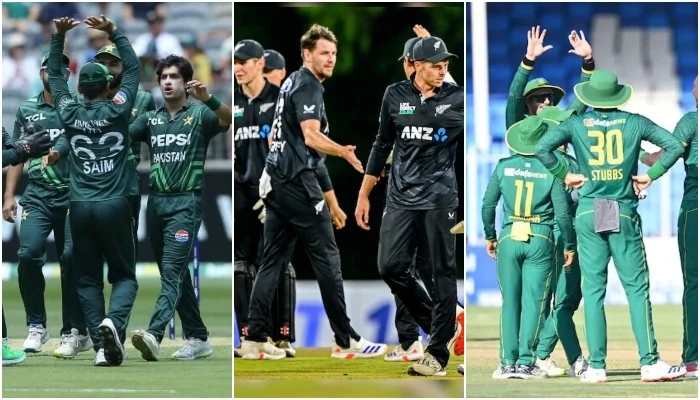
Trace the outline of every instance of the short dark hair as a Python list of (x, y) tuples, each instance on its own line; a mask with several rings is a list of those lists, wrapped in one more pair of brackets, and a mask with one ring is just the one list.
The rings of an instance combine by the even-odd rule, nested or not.
[(78, 91), (83, 95), (86, 100), (93, 100), (102, 93), (108, 90), (108, 82), (103, 83), (91, 84), (82, 84), (78, 86)]
[(193, 77), (193, 68), (190, 62), (186, 58), (179, 56), (174, 55), (170, 55), (164, 59), (159, 61), (156, 68), (157, 80), (159, 84), (160, 82), (162, 73), (164, 69), (171, 67), (177, 67), (179, 72), (182, 76), (185, 82), (185, 83), (191, 81)]
[(315, 49), (317, 41), (323, 39), (330, 41), (337, 45), (338, 43), (337, 39), (333, 32), (329, 28), (316, 24), (314, 24), (301, 38), (300, 42), (302, 54), (305, 49), (312, 51)]

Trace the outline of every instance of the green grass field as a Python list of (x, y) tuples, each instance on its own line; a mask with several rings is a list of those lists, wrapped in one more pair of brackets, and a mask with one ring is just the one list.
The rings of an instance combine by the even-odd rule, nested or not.
[[(698, 398), (698, 379), (682, 379), (678, 381), (659, 383), (640, 383), (639, 357), (631, 329), (628, 307), (606, 307), (608, 330), (608, 384), (583, 384), (575, 378), (562, 377), (538, 381), (532, 380), (493, 380), (491, 375), (498, 365), (499, 333), (500, 308), (468, 307), (466, 316), (467, 389), (467, 397), (488, 398), (527, 397), (548, 398), (572, 397), (576, 398), (645, 397), (654, 397), (658, 398), (679, 397)], [(656, 338), (661, 358), (674, 366), (681, 362), (680, 356), (682, 341), (682, 312), (680, 306), (654, 306), (653, 311)], [(583, 329), (583, 310), (581, 307), (574, 316), (584, 355), (588, 356)], [(559, 367), (566, 367), (566, 359), (560, 344), (558, 344), (553, 356)]]
[(257, 361), (234, 359), (234, 393), (236, 397), (278, 397), (283, 394), (287, 397), (414, 397), (464, 397), (463, 377), (457, 373), (456, 367), (464, 359), (453, 355), (447, 368), (447, 377), (433, 378), (411, 377), (405, 372), (410, 363), (385, 362), (383, 358), (343, 360), (330, 358), (330, 348), (319, 348), (315, 349), (298, 349), (296, 357), (277, 361)]
[[(121, 366), (116, 368), (99, 368), (92, 365), (95, 353), (91, 351), (82, 353), (73, 360), (59, 360), (51, 356), (58, 343), (59, 330), (61, 325), (60, 296), (60, 282), (56, 279), (47, 279), (46, 302), (51, 340), (43, 346), (42, 353), (31, 355), (19, 366), (2, 368), (2, 397), (165, 397), (230, 398), (232, 394), (231, 380), (232, 372), (232, 292), (230, 279), (201, 279), (201, 308), (204, 321), (210, 332), (214, 353), (210, 359), (188, 362), (169, 360), (170, 355), (184, 344), (180, 323), (176, 320), (177, 339), (172, 341), (166, 338), (161, 345), (161, 362), (149, 363), (143, 360), (127, 338), (127, 358)], [(16, 280), (3, 282), (3, 306), (8, 327), (8, 334), (13, 348), (21, 347), (27, 333), (23, 308)], [(127, 332), (129, 338), (131, 330), (147, 328), (160, 288), (159, 279), (145, 278), (139, 280), (139, 290)], [(110, 286), (105, 284), (106, 296), (109, 296)]]

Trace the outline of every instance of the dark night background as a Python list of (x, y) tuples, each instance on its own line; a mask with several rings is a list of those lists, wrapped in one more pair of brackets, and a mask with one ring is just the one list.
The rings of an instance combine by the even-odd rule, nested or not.
[[(450, 61), (449, 71), (459, 85), (464, 86), (464, 4), (418, 3), (390, 4), (372, 3), (371, 7), (356, 3), (341, 3), (300, 7), (288, 7), (281, 3), (234, 5), (234, 43), (244, 39), (255, 39), (265, 48), (277, 50), (285, 57), (287, 75), (301, 67), (299, 40), (304, 32), (314, 23), (326, 26), (334, 32), (339, 42), (337, 61), (333, 76), (324, 82), (325, 92), (324, 96), (330, 125), (330, 137), (338, 143), (355, 145), (358, 158), (366, 165), (378, 127), (379, 108), (385, 88), (392, 83), (406, 79), (401, 63), (397, 60), (401, 55), (405, 41), (415, 36), (411, 28), (416, 24), (423, 25), (431, 34), (444, 40), (450, 52), (457, 54), (459, 58)], [(335, 234), (340, 251), (344, 279), (379, 279), (376, 262), (381, 214), (384, 204), (386, 180), (382, 179), (370, 196), (371, 209), (369, 233), (357, 227), (354, 217), (355, 204), (363, 176), (352, 169), (345, 160), (328, 156), (327, 164), (341, 208), (348, 216), (346, 227)], [(293, 262), (296, 268), (298, 279), (315, 279), (302, 248), (298, 245)], [(459, 221), (464, 219), (464, 153), (460, 152), (455, 163), (460, 193)], [(464, 235), (456, 235), (457, 277), (464, 277)]]

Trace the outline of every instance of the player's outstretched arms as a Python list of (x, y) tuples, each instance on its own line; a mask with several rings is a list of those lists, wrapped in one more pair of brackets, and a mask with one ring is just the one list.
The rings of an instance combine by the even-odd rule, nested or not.
[(354, 153), (356, 146), (348, 145), (343, 146), (335, 142), (320, 132), (321, 124), (320, 120), (312, 119), (308, 119), (300, 123), (306, 146), (322, 153), (342, 158), (352, 165), (354, 169), (363, 174), (364, 169), (361, 163)]
[(555, 179), (551, 191), (551, 195), (555, 216), (556, 222), (560, 229), (562, 239), (564, 243), (564, 254), (565, 262), (564, 267), (570, 266), (575, 252), (575, 235), (573, 225), (573, 220), (569, 203), (569, 197), (566, 191), (564, 183), (560, 179)]

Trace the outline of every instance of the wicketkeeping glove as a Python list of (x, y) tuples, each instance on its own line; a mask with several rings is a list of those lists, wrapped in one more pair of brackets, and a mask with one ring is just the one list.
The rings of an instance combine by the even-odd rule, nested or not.
[(258, 217), (261, 223), (264, 223), (266, 214), (266, 209), (262, 200), (263, 199), (259, 199), (257, 203), (254, 205), (253, 210), (261, 210), (261, 211)]
[(25, 128), (25, 135), (19, 139), (9, 144), (9, 146), (19, 154), (19, 162), (22, 163), (26, 162), (30, 158), (37, 158), (47, 154), (51, 148), (50, 137), (48, 131), (41, 128), (34, 124), (28, 124)]

